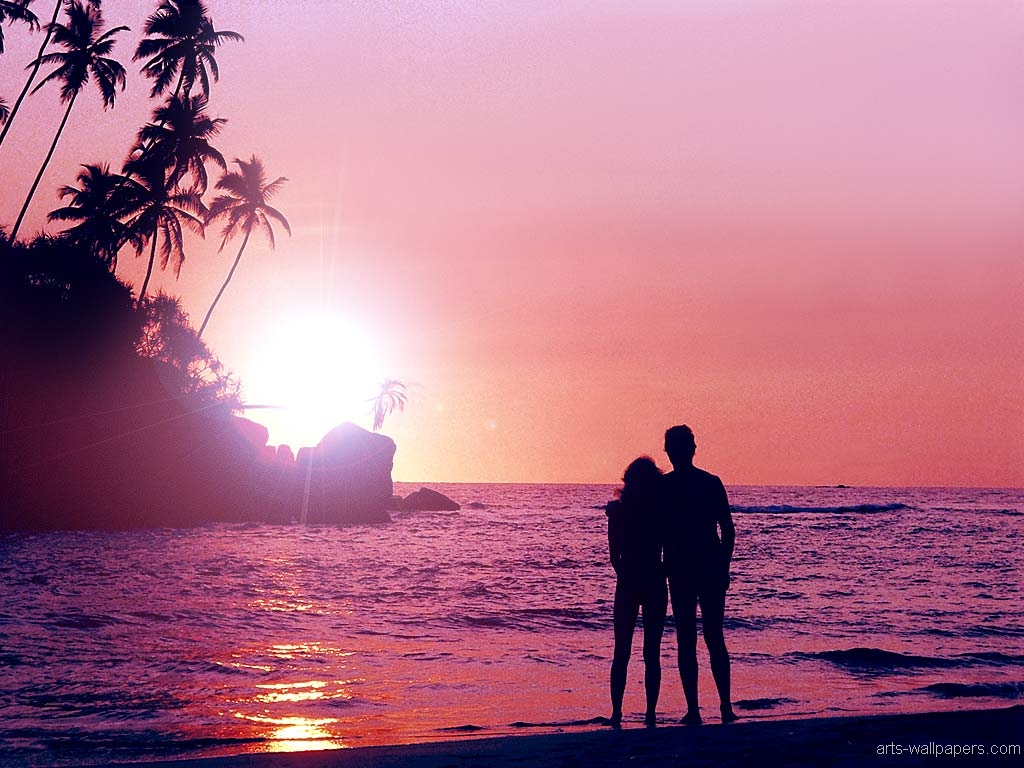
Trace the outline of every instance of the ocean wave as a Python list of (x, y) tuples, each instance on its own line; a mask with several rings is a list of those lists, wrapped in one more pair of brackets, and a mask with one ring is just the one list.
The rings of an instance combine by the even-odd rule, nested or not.
[(751, 630), (760, 631), (771, 628), (776, 620), (774, 617), (738, 616), (731, 616), (727, 613), (724, 622), (725, 628), (731, 630)]
[(978, 652), (957, 654), (952, 657), (937, 657), (902, 653), (867, 647), (859, 647), (845, 650), (830, 650), (810, 653), (796, 652), (790, 655), (801, 659), (824, 660), (852, 671), (893, 672), (910, 669), (950, 669), (984, 665), (989, 666), (1017, 666), (1024, 665), (1024, 655), (1008, 654), (997, 652)]
[(731, 507), (732, 512), (777, 514), (812, 513), (833, 514), (856, 513), (871, 513), (897, 511), (912, 508), (905, 504), (895, 502), (887, 504), (864, 504), (841, 506), (822, 506), (768, 505), (757, 505), (751, 506), (735, 505)]
[(993, 651), (991, 652), (981, 652), (962, 654), (958, 654), (957, 658), (969, 659), (973, 662), (987, 663), (1000, 666), (1007, 665), (1024, 665), (1024, 655), (1008, 654)]
[(457, 627), (468, 627), (476, 629), (500, 629), (518, 631), (540, 631), (553, 629), (564, 630), (605, 630), (610, 628), (611, 616), (605, 614), (577, 608), (527, 608), (516, 612), (484, 612), (473, 614), (459, 614), (448, 616), (448, 624)]
[[(237, 747), (273, 741), (260, 737), (187, 737), (154, 729), (122, 729), (88, 730), (74, 729), (58, 731), (50, 728), (28, 727), (0, 731), (5, 738), (21, 741), (33, 740), (66, 753), (81, 751), (93, 758), (104, 753), (124, 759), (142, 753), (157, 756), (172, 756), (222, 747)], [(30, 750), (23, 750), (27, 758)], [(27, 759), (24, 764), (31, 764)]]
[(531, 722), (519, 721), (511, 723), (509, 727), (520, 729), (535, 728), (549, 728), (572, 727), (595, 725), (602, 725), (608, 723), (607, 718), (598, 716), (593, 718), (585, 719), (563, 721), (535, 723)]
[(804, 659), (823, 660), (844, 668), (857, 671), (888, 671), (896, 672), (903, 669), (928, 668), (949, 668), (961, 666), (962, 662), (943, 658), (908, 654), (867, 647), (858, 647), (844, 650), (831, 650), (807, 653), (797, 652), (791, 655)]
[(968, 684), (943, 682), (926, 686), (920, 690), (944, 698), (968, 698), (991, 697), (1006, 699), (1016, 699), (1024, 696), (1024, 682), (986, 683), (972, 683)]
[(968, 637), (1024, 637), (1024, 627), (1016, 626), (985, 626), (978, 625), (969, 628), (963, 631), (962, 635)]
[(111, 615), (97, 614), (90, 615), (74, 613), (67, 614), (51, 614), (51, 620), (46, 623), (50, 626), (59, 629), (84, 630), (94, 630), (126, 623), (123, 619)]
[(758, 711), (772, 709), (788, 704), (797, 704), (797, 700), (785, 697), (767, 697), (763, 698), (735, 701), (734, 706), (739, 709), (747, 711)]

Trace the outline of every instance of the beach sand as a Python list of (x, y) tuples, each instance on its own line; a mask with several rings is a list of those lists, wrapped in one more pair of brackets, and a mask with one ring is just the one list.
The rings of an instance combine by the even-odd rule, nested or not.
[[(163, 768), (329, 768), (445, 768), (461, 766), (486, 766), (490, 768), (558, 768), (633, 765), (739, 766), (773, 764), (792, 766), (930, 765), (968, 762), (990, 765), (1019, 764), (1024, 734), (1024, 704), (1005, 709), (879, 716), (747, 721), (726, 725), (708, 723), (697, 728), (671, 724), (647, 730), (641, 726), (557, 734), (474, 739), (401, 746), (367, 747), (332, 751), (242, 755), (230, 757), (158, 763)], [(1017, 753), (1013, 756), (979, 755), (978, 749), (1014, 745)], [(925, 746), (926, 754), (911, 755), (907, 748)], [(973, 759), (963, 753), (971, 747)], [(955, 756), (951, 748), (961, 749)]]

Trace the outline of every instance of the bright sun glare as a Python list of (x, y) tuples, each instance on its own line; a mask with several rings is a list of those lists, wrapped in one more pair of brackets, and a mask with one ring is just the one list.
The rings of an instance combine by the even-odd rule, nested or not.
[(257, 343), (252, 366), (243, 379), (245, 399), (249, 404), (272, 405), (278, 408), (246, 411), (246, 416), (267, 426), (270, 431), (270, 445), (286, 443), (295, 448), (316, 445), (327, 431), (346, 420), (364, 426), (369, 426), (371, 401), (384, 377), (379, 364), (377, 352), (368, 335), (341, 315), (331, 312), (312, 312), (295, 316), (273, 326)]

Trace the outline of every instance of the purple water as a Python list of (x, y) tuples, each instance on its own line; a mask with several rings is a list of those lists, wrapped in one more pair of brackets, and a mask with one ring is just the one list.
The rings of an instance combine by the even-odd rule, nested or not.
[[(464, 505), (460, 513), (398, 512), (390, 525), (359, 527), (213, 526), (195, 529), (0, 535), (0, 764), (66, 764), (340, 747), (598, 727), (589, 720), (607, 713), (613, 574), (607, 562), (604, 506), (612, 486), (432, 484)], [(1008, 706), (1024, 694), (1024, 491), (1020, 490), (730, 487), (738, 538), (726, 623), (738, 713), (746, 717), (784, 717)], [(671, 619), (663, 648), (665, 670), (660, 715), (667, 724), (683, 715), (682, 691), (675, 670)], [(626, 699), (627, 727), (639, 722), (644, 702), (638, 632)], [(712, 720), (717, 704), (701, 646), (703, 705)]]

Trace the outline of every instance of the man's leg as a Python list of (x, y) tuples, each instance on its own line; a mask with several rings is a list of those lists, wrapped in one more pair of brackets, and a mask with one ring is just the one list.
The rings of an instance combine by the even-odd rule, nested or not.
[(678, 663), (680, 675), (688, 710), (682, 722), (696, 725), (701, 722), (698, 698), (698, 667), (696, 650), (697, 644), (696, 614), (697, 598), (695, 590), (678, 580), (672, 580), (669, 585), (674, 619), (676, 624)]
[(731, 682), (730, 661), (724, 638), (724, 617), (725, 591), (716, 590), (700, 597), (701, 618), (704, 638), (709, 652), (712, 673), (719, 695), (723, 723), (737, 719), (731, 707)]

